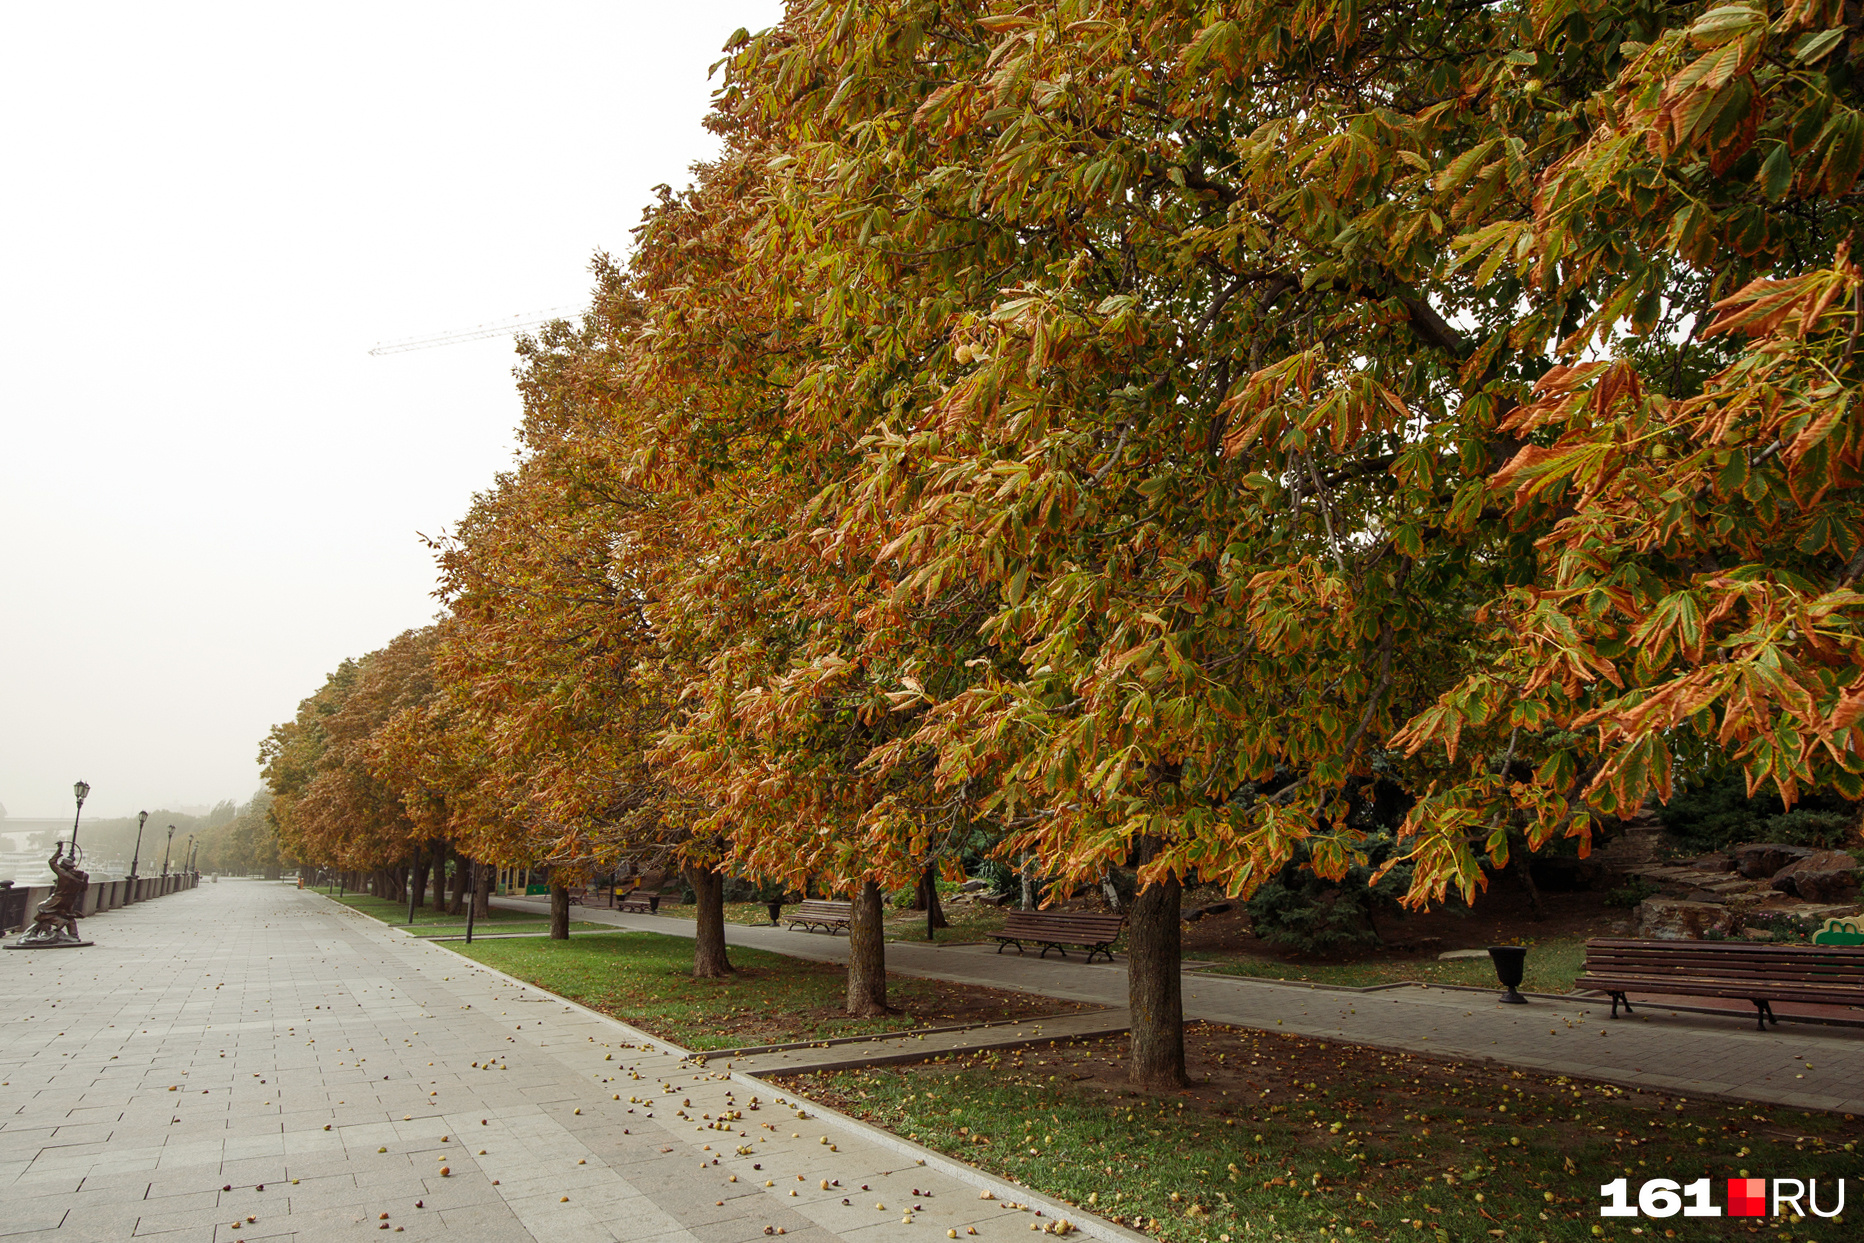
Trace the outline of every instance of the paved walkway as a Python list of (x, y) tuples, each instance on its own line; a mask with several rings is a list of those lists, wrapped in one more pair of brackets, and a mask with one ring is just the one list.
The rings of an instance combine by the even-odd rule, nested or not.
[[(1497, 1005), (1494, 994), (1412, 986), (1373, 991), (1346, 990), (1190, 972), (1184, 978), (1185, 1012), (1190, 1017), (1461, 1059), (1476, 1059), (1682, 1094), (1737, 1098), (1801, 1108), (1864, 1114), (1864, 1030), (1788, 1023), (1761, 1034), (1750, 1014), (1707, 1015), (1638, 1004), (1636, 1018), (1609, 1019), (1610, 1004), (1577, 997), (1537, 998), (1527, 1006)], [(901, 974), (1007, 988), (1115, 1007), (1127, 1002), (1125, 962), (1096, 963), (995, 952), (994, 945), (938, 946), (893, 941), (887, 945), (888, 969)], [(727, 925), (727, 942), (816, 960), (845, 962), (847, 938), (768, 927)], [(578, 909), (579, 919), (691, 937), (692, 920), (618, 913), (591, 907)], [(500, 899), (498, 905), (530, 910), (538, 903)]]
[(265, 882), (223, 882), (84, 921), (91, 949), (0, 953), (0, 1232), (6, 1241), (356, 1239), (392, 1234), (462, 1243), (576, 1243), (617, 1240), (734, 1243), (780, 1232), (799, 1243), (961, 1237), (1004, 1243), (1028, 1238), (1035, 1211), (1066, 1216), (1102, 1239), (1138, 1237), (805, 1102), (789, 1102), (757, 1079), (681, 1063), (681, 1051), (304, 891)]
[(842, 1038), (838, 1040), (799, 1043), (760, 1050), (706, 1054), (706, 1061), (755, 1076), (858, 1068), (923, 1061), (944, 1053), (1011, 1049), (1061, 1040), (1084, 1039), (1127, 1033), (1131, 1024), (1128, 1010), (1110, 1008), (1011, 1022), (927, 1030), (892, 1036)]

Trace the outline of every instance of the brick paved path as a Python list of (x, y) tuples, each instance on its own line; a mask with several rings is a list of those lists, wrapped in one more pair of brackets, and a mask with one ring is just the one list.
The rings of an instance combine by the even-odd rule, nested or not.
[[(159, 1238), (168, 1240), (442, 1238), (458, 1243), (576, 1243), (625, 1239), (738, 1243), (780, 1229), (797, 1243), (932, 1238), (1027, 1239), (1035, 1209), (1066, 1210), (855, 1123), (779, 1105), (764, 1085), (682, 1065), (669, 1047), (303, 891), (264, 882), (224, 882), (85, 921), (92, 949), (0, 953), (0, 1232), (8, 1242)], [(1138, 1237), (1089, 1218), (1082, 1224), (1099, 1237)]]
[[(1378, 991), (1339, 990), (1193, 972), (1184, 979), (1185, 1011), (1191, 1017), (1455, 1058), (1478, 1059), (1685, 1094), (1725, 1096), (1795, 1107), (1864, 1114), (1864, 1029), (1790, 1023), (1758, 1033), (1751, 1014), (1703, 1015), (1639, 1003), (1635, 1019), (1609, 1019), (1610, 1003), (1580, 998), (1536, 999), (1527, 1006), (1500, 1005), (1490, 993), (1408, 986)], [(1126, 1004), (1125, 962), (1094, 964), (997, 953), (992, 946), (935, 946), (894, 941), (886, 947), (890, 971), (1021, 990), (1112, 1006)], [(727, 925), (728, 942), (819, 960), (845, 961), (846, 938), (777, 928)], [(666, 916), (630, 916), (588, 907), (579, 918), (691, 937), (693, 922)], [(516, 909), (530, 909), (520, 902), (500, 902)]]

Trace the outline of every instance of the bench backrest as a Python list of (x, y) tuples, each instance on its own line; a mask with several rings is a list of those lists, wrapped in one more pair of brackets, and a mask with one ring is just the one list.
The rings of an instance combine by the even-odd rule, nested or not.
[(795, 915), (802, 916), (848, 917), (852, 915), (852, 902), (836, 900), (806, 900), (797, 905)]
[(1587, 941), (1585, 969), (1586, 974), (1726, 979), (1786, 983), (1840, 983), (1854, 986), (1864, 982), (1864, 946), (1824, 946), (1778, 945), (1696, 941), (1651, 941), (1603, 939)]
[(1001, 931), (1002, 935), (1036, 938), (1045, 935), (1057, 935), (1091, 937), (1097, 940), (1112, 940), (1123, 927), (1125, 916), (1117, 914), (1083, 913), (1040, 911), (1014, 911), (1009, 913)]

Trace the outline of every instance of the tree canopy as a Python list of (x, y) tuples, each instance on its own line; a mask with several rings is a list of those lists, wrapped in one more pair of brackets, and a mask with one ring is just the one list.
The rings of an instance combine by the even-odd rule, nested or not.
[[(722, 154), (649, 208), (626, 263), (599, 260), (592, 311), (523, 347), (526, 458), (473, 508), (441, 555), (450, 617), (436, 667), (456, 757), (450, 800), (485, 798), (564, 859), (674, 840), (690, 861), (849, 890), (906, 881), (982, 830), (1070, 886), (1132, 862), (1160, 893), (1191, 875), (1246, 895), (1295, 861), (1332, 880), (1369, 864), (1370, 831), (1355, 809), (1380, 778), (1415, 800), (1371, 875), (1402, 865), (1411, 906), (1471, 894), (1516, 850), (1576, 837), (1671, 791), (1674, 755), (1710, 751), (1789, 803), (1810, 788), (1864, 797), (1864, 528), (1858, 346), (1864, 287), (1851, 255), (1864, 157), (1856, 13), (1837, 2), (1655, 4), (1647, 0), (951, 3), (947, 0), (794, 0), (779, 26), (730, 41), (711, 120)], [(322, 801), (381, 808), (385, 778), (319, 788), (311, 756), (351, 746), (347, 709), (310, 699), (295, 734), (274, 736), (275, 791), (302, 825), (325, 823)], [(320, 696), (346, 703), (368, 671), (345, 667)], [(1176, 929), (1175, 892), (1136, 923)]]

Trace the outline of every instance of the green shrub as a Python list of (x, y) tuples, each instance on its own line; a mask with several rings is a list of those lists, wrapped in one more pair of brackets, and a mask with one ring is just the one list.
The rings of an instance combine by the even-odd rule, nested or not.
[(1789, 812), (1772, 790), (1748, 798), (1744, 776), (1738, 771), (1728, 771), (1701, 778), (1679, 789), (1672, 801), (1656, 810), (1664, 829), (1690, 852), (1701, 853), (1724, 849), (1739, 842), (1766, 841), (1823, 848), (1839, 847), (1851, 840), (1858, 822), (1858, 807), (1830, 790), (1806, 793)]
[(1634, 908), (1647, 898), (1654, 896), (1661, 891), (1659, 886), (1642, 877), (1633, 877), (1624, 885), (1609, 891), (1603, 897), (1603, 904), (1609, 907), (1624, 908)]
[[(1377, 885), (1369, 884), (1377, 858), (1369, 858), (1370, 866), (1354, 865), (1339, 882), (1324, 881), (1307, 870), (1299, 855), (1275, 879), (1262, 886), (1249, 901), (1247, 909), (1256, 935), (1267, 941), (1303, 953), (1338, 953), (1380, 944), (1375, 915), (1399, 910), (1397, 899), (1409, 885), (1409, 866), (1392, 869)], [(1373, 846), (1376, 853), (1389, 851), (1389, 842)]]

